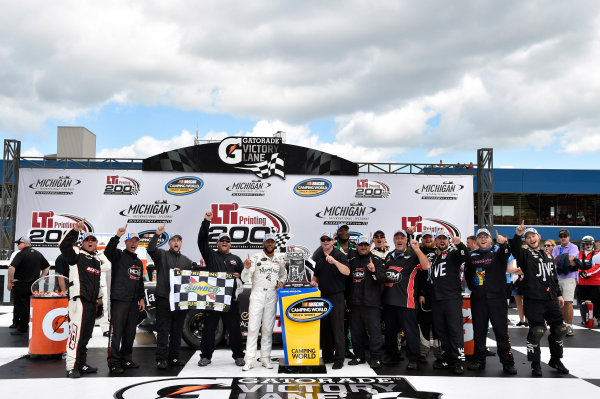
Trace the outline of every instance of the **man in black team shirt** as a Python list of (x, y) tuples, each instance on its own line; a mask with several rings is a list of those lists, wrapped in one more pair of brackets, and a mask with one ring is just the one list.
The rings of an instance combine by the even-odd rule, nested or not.
[(333, 369), (339, 369), (343, 367), (344, 357), (344, 294), (346, 287), (346, 278), (350, 273), (347, 257), (339, 250), (333, 247), (333, 238), (330, 232), (323, 232), (320, 238), (323, 254), (316, 259), (315, 272), (311, 282), (312, 286), (318, 286), (321, 292), (321, 296), (332, 303), (332, 309), (328, 315), (321, 320), (321, 345), (325, 362), (329, 362), (333, 360)]
[(410, 248), (407, 247), (408, 240), (406, 230), (397, 230), (393, 238), (395, 249), (387, 255), (385, 260), (386, 272), (386, 280), (384, 284), (383, 302), (384, 306), (383, 312), (385, 325), (385, 355), (384, 364), (394, 364), (399, 358), (397, 340), (398, 333), (401, 327), (406, 334), (408, 363), (407, 368), (415, 371), (418, 367), (420, 336), (419, 332), (417, 307), (418, 299), (418, 290), (416, 286), (416, 278), (418, 270), (427, 270), (430, 266), (430, 262), (420, 249), (417, 241), (413, 239), (410, 243)]
[[(542, 376), (540, 361), (540, 350), (539, 345), (542, 337), (546, 330), (545, 323), (550, 326), (550, 334), (548, 338), (551, 357), (548, 365), (567, 375), (569, 371), (560, 360), (563, 356), (563, 345), (562, 341), (567, 331), (560, 308), (564, 305), (564, 301), (557, 277), (553, 259), (540, 246), (541, 237), (534, 228), (525, 228), (523, 221), (516, 229), (516, 234), (510, 241), (510, 249), (524, 275), (521, 284), (522, 293), (524, 298), (524, 309), (529, 325), (529, 332), (527, 338), (527, 353), (528, 359), (531, 363), (533, 376)], [(524, 235), (528, 248), (521, 248), (521, 235)]]
[(452, 237), (452, 243), (456, 245), (456, 249), (450, 249), (448, 233), (441, 231), (436, 234), (436, 244), (437, 250), (432, 262), (431, 278), (433, 283), (433, 323), (441, 343), (442, 351), (442, 357), (434, 362), (433, 368), (438, 369), (450, 368), (454, 374), (464, 374), (464, 350), (461, 274), (460, 270), (461, 264), (466, 261), (468, 251), (466, 246), (460, 241), (460, 237)]
[(511, 350), (506, 320), (508, 312), (508, 307), (506, 299), (506, 271), (510, 252), (505, 237), (497, 236), (497, 244), (493, 245), (489, 230), (482, 228), (477, 231), (476, 240), (478, 247), (470, 253), (465, 266), (465, 277), (468, 286), (471, 291), (471, 306), (474, 334), (474, 344), (475, 348), (473, 362), (468, 366), (468, 370), (485, 370), (486, 358), (486, 343), (488, 327), (488, 323), (491, 322), (498, 346), (498, 354), (505, 373), (515, 375), (517, 371), (514, 366), (514, 360)]

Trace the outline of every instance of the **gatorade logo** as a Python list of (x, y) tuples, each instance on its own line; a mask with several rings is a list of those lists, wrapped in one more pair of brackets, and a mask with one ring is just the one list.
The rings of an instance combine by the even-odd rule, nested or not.
[(306, 322), (320, 319), (328, 314), (332, 308), (331, 302), (322, 298), (305, 298), (294, 303), (287, 308), (286, 313), (287, 317), (291, 320), (299, 322)]
[(46, 314), (42, 322), (42, 329), (46, 337), (50, 340), (58, 342), (66, 340), (69, 335), (69, 329), (67, 317), (68, 312), (67, 308), (55, 308)]

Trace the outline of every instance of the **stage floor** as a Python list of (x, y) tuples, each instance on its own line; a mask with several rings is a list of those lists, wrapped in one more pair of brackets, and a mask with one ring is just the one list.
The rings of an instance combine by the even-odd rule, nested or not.
[[(106, 360), (106, 350), (108, 339), (102, 336), (99, 328), (95, 328), (88, 352), (88, 363), (100, 369), (97, 373), (74, 380), (65, 378), (64, 360), (31, 360), (27, 358), (27, 336), (10, 336), (8, 327), (12, 316), (10, 307), (0, 307), (0, 385), (3, 397), (22, 397), (99, 398), (122, 397), (148, 398), (172, 397), (189, 398), (246, 397), (299, 398), (370, 397), (366, 391), (402, 391), (405, 397), (432, 397), (453, 398), (482, 397), (486, 399), (499, 398), (543, 397), (556, 398), (572, 396), (600, 397), (600, 328), (575, 327), (575, 336), (565, 338), (563, 363), (570, 371), (570, 375), (562, 375), (543, 363), (543, 378), (532, 378), (526, 356), (525, 340), (528, 328), (509, 326), (513, 352), (518, 372), (517, 376), (504, 376), (497, 356), (488, 357), (486, 369), (480, 372), (465, 371), (464, 376), (455, 376), (445, 370), (433, 370), (432, 365), (434, 359), (431, 355), (418, 371), (406, 371), (406, 360), (393, 367), (384, 366), (376, 372), (366, 365), (346, 366), (339, 370), (331, 370), (331, 364), (327, 364), (327, 373), (320, 375), (286, 375), (277, 373), (277, 359), (284, 354), (281, 347), (274, 347), (273, 354), (274, 369), (268, 370), (256, 363), (254, 369), (246, 372), (235, 366), (229, 348), (221, 347), (215, 351), (211, 366), (198, 367), (199, 352), (187, 347), (183, 347), (182, 358), (186, 363), (184, 367), (157, 371), (154, 360), (155, 345), (134, 345), (134, 360), (142, 366), (138, 369), (128, 370), (118, 378), (109, 376)], [(548, 362), (547, 333), (542, 342), (542, 361)], [(495, 342), (491, 332), (488, 338), (488, 346), (495, 351)], [(514, 324), (519, 320), (512, 308), (509, 317)], [(385, 394), (371, 397), (395, 397)], [(187, 388), (188, 393), (175, 391)], [(576, 316), (576, 324), (581, 320)], [(318, 388), (305, 388), (310, 385)]]

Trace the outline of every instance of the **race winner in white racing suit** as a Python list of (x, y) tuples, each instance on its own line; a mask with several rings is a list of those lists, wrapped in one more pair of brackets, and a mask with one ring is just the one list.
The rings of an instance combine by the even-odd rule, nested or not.
[(263, 251), (252, 256), (248, 256), (244, 263), (244, 269), (241, 274), (242, 281), (246, 282), (251, 280), (252, 284), (249, 305), (249, 317), (247, 341), (246, 345), (245, 364), (242, 370), (246, 371), (253, 368), (256, 357), (258, 334), (262, 322), (260, 360), (262, 366), (271, 369), (270, 357), (272, 345), (272, 335), (276, 317), (277, 303), (277, 288), (281, 288), (286, 280), (287, 274), (283, 254), (274, 254), (275, 246), (274, 236), (267, 234), (263, 241)]

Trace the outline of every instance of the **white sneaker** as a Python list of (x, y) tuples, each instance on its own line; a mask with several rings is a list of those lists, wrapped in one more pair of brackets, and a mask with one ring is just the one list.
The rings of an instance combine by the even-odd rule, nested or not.
[(242, 371), (248, 371), (254, 367), (253, 362), (245, 362), (247, 363), (243, 366)]
[(273, 367), (270, 361), (271, 360), (265, 359), (261, 359), (261, 365), (266, 368), (269, 369), (273, 369)]

